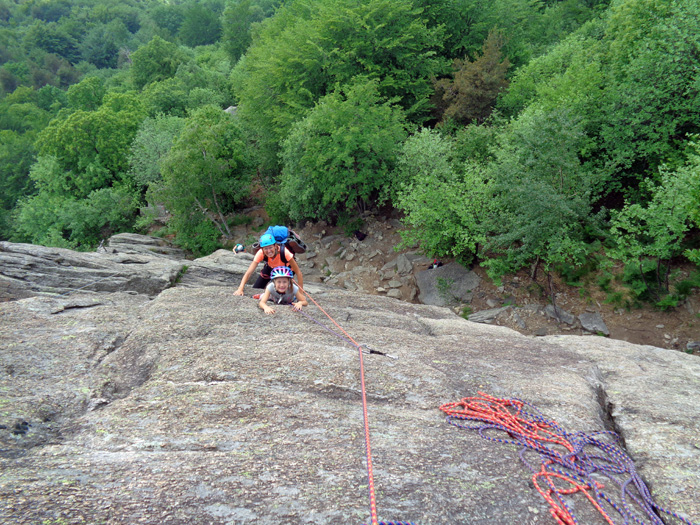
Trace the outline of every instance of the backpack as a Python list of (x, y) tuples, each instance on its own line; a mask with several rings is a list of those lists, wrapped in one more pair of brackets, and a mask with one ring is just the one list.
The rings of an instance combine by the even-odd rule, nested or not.
[[(275, 225), (276, 226), (271, 226), (264, 232), (267, 234), (271, 234), (280, 245), (287, 248), (287, 249), (294, 254), (306, 252), (307, 247), (306, 245), (295, 232), (285, 226)], [(257, 242), (253, 244), (253, 249), (256, 250), (259, 248), (259, 243)]]

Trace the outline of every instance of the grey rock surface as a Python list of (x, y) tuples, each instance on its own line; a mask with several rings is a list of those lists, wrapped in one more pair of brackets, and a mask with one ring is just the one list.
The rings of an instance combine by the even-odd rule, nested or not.
[(606, 336), (610, 334), (609, 330), (602, 317), (599, 312), (584, 312), (578, 316), (579, 321), (581, 324), (582, 328), (592, 333), (600, 333)]
[(438, 268), (421, 271), (416, 274), (416, 281), (419, 292), (419, 300), (422, 304), (440, 306), (445, 306), (461, 302), (469, 302), (471, 298), (471, 292), (477, 288), (481, 280), (475, 273), (456, 263), (450, 263)]
[[(62, 521), (69, 523), (367, 523), (368, 509), (358, 357), (355, 349), (308, 318), (285, 308), (266, 317), (249, 297), (233, 297), (231, 287), (169, 288), (152, 301), (140, 295), (111, 294), (96, 301), (95, 294), (30, 298), (0, 304), (2, 362), (3, 424), (22, 419), (32, 424), (25, 437), (0, 431), (0, 521), (24, 524)], [(397, 357), (364, 356), (379, 519), (420, 523), (551, 524), (548, 507), (529, 483), (530, 475), (513, 448), (481, 439), (476, 433), (447, 426), (438, 406), (484, 391), (497, 396), (524, 398), (571, 431), (616, 428), (658, 501), (696, 520), (700, 515), (700, 453), (695, 402), (700, 391), (700, 361), (686, 354), (591, 337), (528, 338), (504, 328), (468, 322), (443, 309), (316, 286), (311, 295), (360, 342)], [(576, 506), (581, 524), (605, 523), (580, 501)], [(304, 311), (321, 323), (325, 319), (317, 308)]]
[(178, 260), (186, 258), (186, 253), (181, 249), (164, 239), (131, 233), (121, 233), (112, 236), (108, 239), (107, 246), (102, 248), (108, 253), (132, 253), (165, 257)]
[(41, 293), (65, 294), (80, 290), (98, 292), (122, 292), (126, 291), (153, 296), (172, 285), (185, 263), (166, 258), (150, 255), (123, 253), (99, 253), (77, 252), (66, 249), (45, 247), (18, 243), (0, 242), (0, 300), (6, 300), (37, 295)]
[[(76, 292), (63, 296), (37, 296), (0, 303), (0, 426), (0, 487), (0, 523), (223, 524), (370, 523), (358, 354), (316, 306), (306, 307), (303, 315), (286, 308), (266, 317), (250, 297), (231, 294), (251, 258), (222, 251), (189, 264), (179, 281), (151, 299), (147, 294)], [(525, 399), (570, 431), (617, 430), (657, 502), (697, 522), (700, 518), (700, 427), (696, 405), (700, 390), (700, 360), (694, 355), (592, 336), (526, 337), (506, 328), (469, 322), (446, 309), (308, 284), (309, 293), (357, 342), (398, 358), (367, 354), (364, 360), (377, 506), (381, 521), (410, 521), (421, 524), (553, 524), (548, 506), (531, 485), (531, 472), (519, 461), (517, 448), (481, 439), (477, 433), (447, 425), (439, 406), (483, 391), (498, 397)], [(605, 524), (605, 520), (581, 499), (572, 501), (581, 524)], [(9, 431), (20, 420), (30, 425), (22, 436)]]
[(559, 306), (555, 308), (552, 304), (548, 304), (544, 309), (545, 314), (549, 317), (558, 321), (571, 325), (575, 324), (576, 319), (573, 314), (565, 310)]

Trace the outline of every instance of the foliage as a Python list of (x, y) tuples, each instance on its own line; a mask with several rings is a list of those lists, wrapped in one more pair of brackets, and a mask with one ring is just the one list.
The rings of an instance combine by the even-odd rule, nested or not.
[(453, 140), (434, 131), (424, 129), (408, 139), (404, 145), (399, 158), (396, 178), (402, 182), (394, 200), (396, 206), (406, 214), (403, 221), (407, 228), (401, 231), (402, 246), (420, 245), (422, 251), (431, 256), (441, 257), (445, 256), (454, 257), (464, 262), (470, 262), (485, 239), (484, 221), (494, 211), (491, 197), (492, 183), (485, 177), (481, 166), (472, 162), (454, 162), (455, 150)]
[(405, 137), (403, 110), (382, 99), (379, 93), (379, 81), (362, 79), (357, 84), (334, 92), (321, 99), (308, 116), (294, 126), (283, 146), (282, 158), (283, 166), (280, 197), (292, 220), (307, 218), (334, 219), (342, 212), (363, 211), (383, 200), (392, 182), (392, 172), (398, 147)]
[(67, 91), (67, 99), (69, 107), (79, 110), (94, 111), (102, 104), (102, 100), (105, 94), (105, 90), (101, 81), (96, 77), (85, 77), (78, 83), (71, 86)]
[(274, 11), (282, 2), (281, 0), (236, 0), (227, 5), (222, 16), (222, 24), (223, 28), (222, 43), (234, 62), (240, 58), (251, 43), (251, 30), (253, 25), (272, 15)]
[(108, 23), (96, 25), (89, 30), (82, 41), (79, 45), (80, 53), (83, 59), (99, 68), (116, 68), (118, 65), (118, 51), (130, 41), (131, 34), (122, 20), (117, 19)]
[(211, 10), (209, 6), (204, 5), (197, 3), (191, 3), (184, 12), (184, 17), (178, 33), (183, 44), (192, 47), (211, 44), (215, 43), (219, 38), (221, 31), (221, 24), (219, 18), (219, 13)]
[(438, 101), (436, 105), (443, 108), (442, 120), (450, 119), (460, 124), (467, 124), (471, 122), (482, 123), (490, 114), (500, 92), (507, 88), (506, 73), (510, 65), (509, 61), (500, 54), (504, 43), (502, 35), (495, 31), (491, 31), (488, 36), (482, 48), (482, 54), (473, 61), (456, 59), (454, 63), (454, 78), (437, 81), (435, 97)]
[(131, 68), (131, 73), (134, 85), (140, 89), (152, 82), (159, 81), (173, 77), (177, 70), (178, 66), (186, 61), (185, 55), (176, 45), (166, 41), (156, 35), (149, 43), (136, 50), (131, 56), (132, 65)]
[(700, 4), (678, 0), (658, 2), (653, 0), (629, 0), (612, 4), (606, 35), (610, 40), (607, 56), (606, 74), (609, 87), (606, 91), (605, 112), (601, 121), (601, 139), (606, 146), (606, 162), (622, 170), (648, 167), (655, 169), (662, 163), (672, 161), (679, 162), (678, 141), (686, 133), (699, 131), (700, 117), (700, 86), (697, 81), (697, 71), (700, 66), (700, 44), (696, 36), (700, 30)]
[(125, 187), (95, 189), (84, 198), (80, 199), (44, 191), (33, 197), (23, 198), (16, 209), (14, 221), (15, 229), (14, 240), (47, 246), (55, 246), (69, 248), (91, 248), (97, 245), (99, 241), (115, 233), (129, 230), (136, 208), (133, 194)]
[(582, 168), (578, 154), (585, 141), (580, 122), (564, 110), (546, 110), (532, 106), (504, 132), (496, 161), (489, 166), (494, 181), (495, 197), (501, 212), (491, 218), (489, 226), (490, 236), (486, 246), (492, 253), (492, 258), (484, 263), (494, 275), (516, 271), (532, 262), (543, 262), (546, 270), (565, 262), (579, 264), (586, 254), (587, 229), (594, 226), (595, 217), (591, 215), (591, 191), (593, 183), (591, 175)]
[(41, 171), (37, 172), (35, 179), (40, 188), (52, 193), (68, 195), (78, 198), (84, 197), (94, 190), (108, 186), (128, 169), (127, 156), (131, 142), (144, 115), (143, 109), (133, 94), (110, 94), (96, 111), (78, 110), (68, 116), (62, 115), (56, 118), (38, 135), (37, 146), (40, 156), (54, 158), (57, 168), (48, 173)]
[(161, 198), (172, 215), (172, 223), (177, 233), (177, 241), (184, 247), (199, 253), (207, 252), (217, 245), (218, 236), (231, 237), (224, 214), (233, 212), (236, 206), (248, 193), (252, 167), (243, 136), (236, 119), (227, 113), (213, 106), (206, 106), (195, 111), (186, 119), (183, 129), (161, 162), (164, 184), (155, 197)]
[(179, 117), (160, 115), (154, 118), (147, 118), (141, 124), (132, 143), (129, 158), (131, 177), (138, 186), (146, 187), (152, 184), (162, 182), (162, 176), (160, 164), (162, 159), (169, 153), (174, 140), (182, 130), (185, 120)]
[(693, 227), (700, 227), (697, 214), (700, 207), (700, 155), (693, 154), (686, 165), (673, 172), (662, 166), (660, 172), (660, 183), (656, 184), (649, 180), (645, 185), (650, 196), (650, 201), (646, 205), (628, 202), (623, 209), (613, 214), (611, 232), (617, 242), (617, 248), (610, 251), (610, 256), (622, 260), (628, 265), (643, 267), (647, 259), (653, 261), (655, 274), (652, 283), (647, 282), (647, 272), (640, 270), (640, 276), (650, 294), (658, 300), (664, 292), (668, 292), (669, 284), (670, 260), (684, 252), (683, 241), (688, 231)]
[(445, 70), (445, 62), (434, 54), (441, 42), (441, 29), (428, 29), (418, 11), (410, 3), (399, 0), (370, 0), (366, 2), (351, 0), (298, 0), (280, 8), (274, 16), (263, 21), (244, 59), (239, 62), (232, 78), (236, 83), (234, 87), (240, 101), (239, 110), (243, 119), (260, 130), (263, 151), (269, 151), (268, 155), (276, 157), (278, 145), (283, 141), (294, 123), (302, 119), (322, 97), (360, 77), (376, 80), (380, 95), (387, 99), (397, 98), (398, 104), (404, 109), (409, 120), (420, 121), (428, 116), (432, 77)]

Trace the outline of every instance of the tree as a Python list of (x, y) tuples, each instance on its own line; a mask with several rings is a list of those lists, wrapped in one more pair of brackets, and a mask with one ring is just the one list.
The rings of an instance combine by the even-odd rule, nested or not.
[(147, 118), (142, 122), (132, 143), (129, 158), (130, 169), (133, 179), (137, 185), (144, 187), (162, 182), (161, 162), (168, 154), (176, 137), (180, 134), (185, 122), (181, 117), (160, 115), (153, 118)]
[(516, 271), (531, 264), (534, 279), (541, 263), (548, 272), (561, 263), (580, 264), (587, 253), (587, 228), (593, 227), (595, 219), (591, 214), (593, 176), (582, 167), (578, 154), (586, 143), (580, 120), (564, 109), (547, 110), (532, 106), (523, 115), (504, 130), (501, 136), (501, 143), (494, 162), (489, 165), (489, 173), (494, 182), (494, 197), (500, 212), (491, 218), (488, 225), (489, 239), (485, 246), (491, 253), (485, 264), (494, 275)]
[(133, 194), (124, 186), (94, 190), (83, 199), (43, 191), (36, 195), (22, 199), (15, 210), (13, 225), (14, 229), (13, 240), (47, 246), (55, 246), (76, 249), (94, 248), (100, 241), (117, 232), (126, 231), (132, 226), (136, 207), (136, 201)]
[(481, 55), (472, 62), (467, 59), (454, 61), (454, 80), (444, 79), (436, 82), (436, 98), (441, 99), (437, 106), (444, 106), (442, 121), (452, 120), (460, 124), (467, 124), (474, 121), (481, 124), (490, 114), (500, 93), (506, 89), (508, 85), (506, 74), (510, 64), (507, 58), (502, 57), (501, 52), (504, 42), (502, 35), (498, 32), (491, 31), (483, 45)]
[(295, 125), (283, 146), (282, 158), (283, 162), (280, 197), (292, 220), (299, 220), (304, 218), (335, 219), (341, 214), (361, 212), (387, 198), (392, 181), (392, 173), (398, 148), (406, 136), (403, 110), (383, 100), (379, 93), (379, 81), (358, 79), (358, 83), (338, 90), (321, 99), (307, 117)]
[(72, 63), (78, 62), (80, 55), (77, 42), (72, 35), (65, 31), (65, 27), (63, 27), (54, 22), (47, 23), (37, 20), (30, 26), (25, 37), (25, 41), (29, 46), (39, 48), (49, 53), (53, 53), (62, 57)]
[(221, 24), (219, 20), (219, 14), (212, 11), (205, 6), (200, 4), (193, 4), (185, 10), (183, 21), (178, 33), (182, 43), (190, 47), (213, 44), (218, 41), (221, 31)]
[(87, 33), (80, 46), (82, 58), (100, 68), (116, 68), (118, 64), (118, 50), (127, 43), (131, 35), (124, 23), (120, 20), (115, 20), (107, 24), (100, 24), (90, 29)]
[(405, 213), (403, 221), (406, 228), (400, 232), (403, 247), (419, 244), (422, 252), (435, 257), (454, 257), (465, 263), (470, 263), (486, 239), (485, 221), (494, 213), (491, 182), (485, 176), (483, 165), (473, 161), (458, 162), (454, 139), (424, 128), (405, 142), (401, 151), (396, 172), (399, 187), (393, 203)]
[(222, 43), (234, 62), (238, 61), (251, 43), (251, 28), (253, 24), (260, 22), (273, 14), (275, 8), (281, 4), (282, 0), (237, 0), (228, 4), (222, 15), (223, 28)]
[(235, 117), (213, 106), (207, 106), (194, 111), (186, 121), (182, 131), (161, 163), (164, 181), (163, 190), (159, 194), (172, 214), (172, 219), (179, 243), (185, 247), (199, 253), (211, 250), (218, 246), (218, 236), (232, 237), (225, 217), (248, 193), (252, 169), (246, 143)]
[(178, 67), (186, 61), (185, 55), (176, 45), (166, 41), (155, 35), (150, 42), (136, 50), (131, 56), (132, 63), (131, 70), (132, 78), (135, 86), (140, 89), (152, 82), (164, 80), (174, 76)]
[(428, 29), (418, 10), (409, 3), (399, 0), (371, 0), (364, 2), (349, 0), (300, 0), (279, 8), (274, 16), (262, 22), (244, 58), (237, 64), (232, 77), (242, 120), (260, 131), (261, 149), (269, 151), (268, 165), (275, 165), (278, 147), (295, 122), (303, 118), (320, 98), (332, 92), (336, 87), (351, 83), (358, 77), (376, 80), (380, 95), (386, 99), (395, 99), (411, 121), (419, 122), (427, 118), (430, 107), (429, 97), (432, 92), (432, 78), (445, 70), (446, 62), (435, 55), (442, 38), (442, 29)]
[(630, 172), (639, 175), (658, 172), (657, 168), (663, 163), (682, 162), (682, 142), (685, 134), (700, 132), (700, 86), (697, 81), (697, 71), (700, 66), (700, 46), (696, 37), (700, 29), (700, 4), (678, 0), (658, 2), (650, 0), (629, 0), (615, 3), (611, 7), (606, 36), (609, 40), (605, 72), (608, 87), (601, 117), (601, 141), (606, 163), (622, 174)]
[(128, 167), (127, 157), (130, 145), (141, 121), (145, 115), (142, 107), (134, 94), (108, 94), (101, 107), (94, 111), (78, 110), (67, 116), (61, 115), (53, 120), (38, 136), (37, 145), (39, 155), (55, 158), (61, 169), (47, 177), (38, 176), (36, 180), (40, 187), (51, 193), (70, 195), (77, 198), (85, 197), (94, 190), (112, 185), (115, 181), (122, 178)]
[(106, 91), (101, 80), (96, 77), (90, 76), (84, 78), (78, 83), (71, 86), (67, 92), (67, 98), (69, 106), (74, 109), (89, 111), (95, 111), (101, 104)]
[[(661, 300), (661, 296), (669, 291), (670, 260), (684, 253), (693, 259), (698, 256), (698, 250), (684, 250), (683, 242), (688, 232), (694, 227), (700, 227), (700, 159), (697, 142), (693, 144), (693, 152), (684, 166), (673, 172), (664, 166), (660, 170), (660, 182), (657, 184), (648, 179), (645, 185), (650, 198), (646, 205), (628, 202), (622, 210), (613, 213), (611, 231), (617, 245), (609, 252), (610, 256), (624, 261), (626, 265), (638, 266), (643, 285), (642, 289), (637, 290), (639, 295), (648, 295), (656, 301)], [(651, 260), (655, 282), (647, 282), (645, 264)]]
[(34, 134), (22, 134), (8, 130), (0, 130), (0, 239), (7, 240), (10, 234), (10, 212), (20, 198), (32, 193), (31, 182), (28, 175), (30, 167), (34, 160), (36, 152), (33, 146)]

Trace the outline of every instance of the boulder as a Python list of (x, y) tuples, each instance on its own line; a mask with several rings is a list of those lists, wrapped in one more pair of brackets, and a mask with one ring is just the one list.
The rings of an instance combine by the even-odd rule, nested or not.
[(591, 333), (599, 333), (607, 336), (611, 334), (599, 312), (585, 312), (577, 316), (581, 324), (582, 328)]
[(416, 281), (419, 292), (419, 301), (424, 304), (439, 306), (445, 306), (459, 302), (467, 303), (471, 301), (473, 291), (478, 288), (481, 280), (477, 274), (456, 263), (450, 263), (438, 268), (421, 271), (416, 274)]

